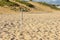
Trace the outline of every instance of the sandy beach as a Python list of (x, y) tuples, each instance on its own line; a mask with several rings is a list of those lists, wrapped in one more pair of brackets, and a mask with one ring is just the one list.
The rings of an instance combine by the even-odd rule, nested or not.
[[(0, 40), (18, 40), (18, 32), (19, 30), (20, 31), (20, 27), (19, 29), (21, 20), (20, 16), (21, 18), (20, 14), (7, 14), (3, 13), (1, 14), (0, 15)], [(20, 40), (20, 39), (19, 38), (19, 40)], [(20, 33), (20, 32), (19, 32), (19, 33)]]
[(41, 13), (37, 12), (39, 13), (23, 13), (23, 15), (22, 17), (22, 13), (18, 14), (0, 14), (0, 40), (60, 40), (60, 13), (45, 13), (41, 12), (43, 13), (39, 12)]
[[(60, 6), (60, 5), (52, 4), (44, 2), (34, 2), (31, 0), (24, 2), (26, 1), (14, 0), (0, 0), (0, 40), (60, 40), (60, 8), (55, 7), (58, 6)], [(46, 0), (42, 0), (44, 1)], [(52, 0), (54, 1), (56, 0)]]
[(41, 14), (37, 13), (39, 14), (35, 13), (37, 14), (23, 14), (23, 26), (21, 28), (20, 36), (20, 40), (60, 40), (60, 13), (39, 13)]

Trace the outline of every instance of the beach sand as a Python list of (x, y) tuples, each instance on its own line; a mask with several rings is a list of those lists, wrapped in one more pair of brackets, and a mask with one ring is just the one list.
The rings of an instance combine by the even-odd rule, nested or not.
[(60, 13), (48, 13), (40, 12), (36, 13), (37, 12), (33, 13), (23, 13), (23, 16), (22, 13), (16, 14), (3, 14), (5, 13), (1, 14), (0, 15), (0, 40), (60, 40)]
[[(7, 14), (3, 13), (1, 14), (0, 15), (0, 40), (18, 40), (18, 36), (19, 38), (18, 34), (19, 32), (20, 34), (20, 27), (19, 29), (21, 22), (21, 15), (19, 14)], [(20, 40), (21, 39), (19, 39), (19, 40)]]
[(23, 26), (21, 28), (20, 36), (20, 40), (60, 40), (60, 13), (35, 13), (37, 14), (31, 13), (33, 14), (23, 14)]

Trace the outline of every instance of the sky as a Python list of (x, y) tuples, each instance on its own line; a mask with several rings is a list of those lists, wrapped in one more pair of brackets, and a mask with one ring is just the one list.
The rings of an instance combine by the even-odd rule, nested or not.
[[(60, 0), (32, 0), (35, 1), (40, 2), (38, 1), (46, 2), (52, 4), (56, 4), (60, 5)], [(28, 1), (29, 0), (27, 0), (27, 1)]]
[(32, 0), (34, 1), (38, 1), (39, 2), (40, 1), (49, 3), (54, 4), (59, 4), (60, 6), (60, 0)]

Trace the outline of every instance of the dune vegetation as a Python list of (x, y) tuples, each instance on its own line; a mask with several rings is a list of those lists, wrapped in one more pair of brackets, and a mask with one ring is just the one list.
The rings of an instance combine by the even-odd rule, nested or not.
[(57, 6), (53, 4), (49, 4), (45, 2), (38, 2), (38, 3), (49, 7), (53, 9), (60, 10), (60, 9), (56, 7)]
[[(34, 10), (38, 9), (38, 7), (37, 8), (35, 8), (36, 6), (32, 4), (27, 1), (14, 0), (15, 2), (12, 1), (10, 0), (2, 0), (0, 1), (0, 6), (4, 7), (5, 6), (9, 7), (11, 9), (16, 11), (21, 11), (22, 8), (22, 11), (24, 11), (24, 12), (33, 11), (31, 9), (34, 9)], [(41, 4), (45, 6), (50, 7), (51, 9), (54, 9), (54, 10), (60, 10), (59, 8), (56, 7), (55, 5), (52, 5), (45, 2), (37, 2), (38, 4)], [(24, 5), (21, 5), (21, 4), (24, 4)], [(32, 2), (32, 0), (30, 0)], [(18, 3), (20, 3), (19, 5)], [(17, 2), (17, 3), (16, 2)], [(34, 3), (34, 2), (33, 3)], [(24, 6), (25, 5), (25, 6)]]

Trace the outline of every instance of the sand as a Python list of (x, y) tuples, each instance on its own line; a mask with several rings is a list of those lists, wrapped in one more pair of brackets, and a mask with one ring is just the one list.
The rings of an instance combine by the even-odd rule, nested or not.
[(36, 13), (23, 13), (23, 16), (22, 13), (16, 14), (3, 14), (5, 13), (1, 14), (0, 15), (0, 40), (60, 40), (60, 13), (47, 13), (40, 12)]
[[(6, 7), (0, 7), (0, 40), (60, 40), (60, 11), (54, 10), (46, 6), (35, 3), (31, 3), (34, 5), (35, 5), (36, 9), (34, 8), (33, 12), (31, 8), (31, 10), (30, 14), (29, 12), (23, 12), (23, 16), (20, 10), (19, 12), (17, 11), (11, 10), (10, 8), (5, 6)], [(47, 7), (48, 10), (46, 10)], [(21, 5), (23, 6), (22, 3)], [(18, 2), (18, 4), (19, 4), (19, 3)], [(25, 7), (26, 7), (26, 6), (25, 5)], [(27, 8), (28, 8), (28, 7), (27, 6)], [(30, 9), (30, 8), (29, 7), (29, 9)], [(39, 10), (39, 11), (38, 12), (38, 10)], [(46, 12), (47, 12), (47, 13), (46, 14)], [(50, 14), (50, 12), (51, 12), (51, 13)], [(53, 12), (54, 12), (54, 13), (53, 14)]]
[(0, 40), (18, 40), (19, 39), (20, 40), (18, 34), (19, 36), (20, 31), (20, 27), (19, 29), (21, 22), (21, 17), (20, 19), (21, 15), (19, 14), (7, 14), (3, 13), (1, 14), (0, 15)]
[(23, 26), (21, 28), (20, 36), (20, 40), (60, 40), (60, 13), (38, 13), (34, 14), (35, 13), (31, 14), (23, 14)]

